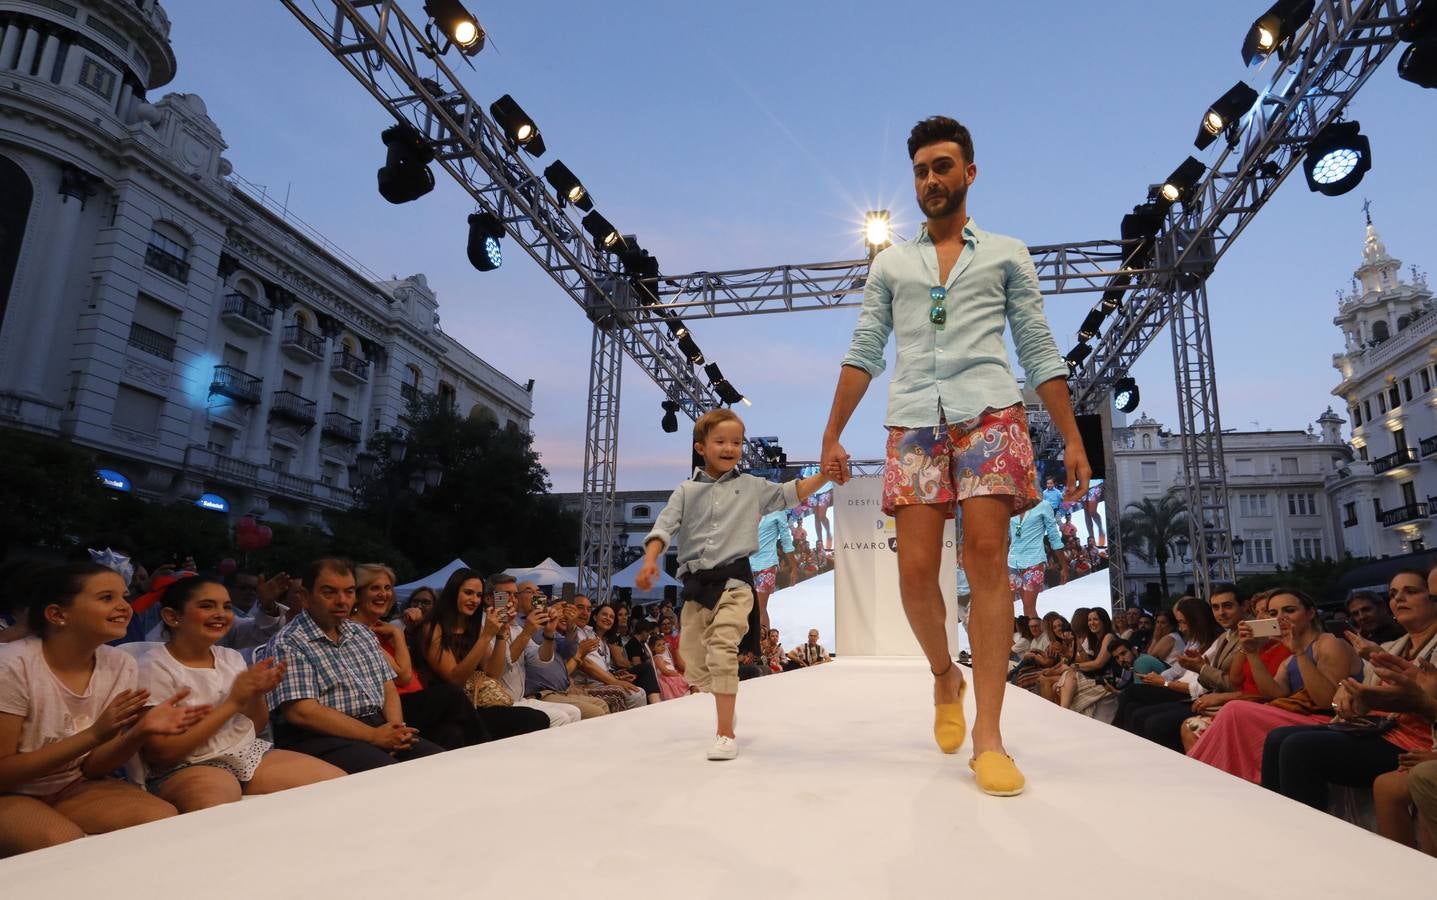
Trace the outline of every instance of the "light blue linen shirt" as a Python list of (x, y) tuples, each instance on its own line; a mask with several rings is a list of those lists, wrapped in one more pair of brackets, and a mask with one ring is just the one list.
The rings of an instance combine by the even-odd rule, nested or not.
[(886, 425), (907, 428), (937, 426), (940, 411), (951, 424), (976, 417), (986, 409), (1001, 409), (1022, 401), (1003, 338), (1006, 325), (1011, 324), (1018, 357), (1029, 384), (1035, 386), (1054, 378), (1067, 378), (1068, 366), (1059, 352), (1044, 311), (1035, 267), (1024, 244), (1014, 238), (981, 230), (970, 218), (963, 228), (965, 246), (945, 285), (946, 323), (940, 327), (930, 323), (931, 289), (939, 285), (937, 251), (924, 226), (914, 239), (882, 250), (871, 264), (857, 326), (842, 364), (857, 367), (875, 377), (885, 370), (884, 354), (890, 334), (896, 334), (896, 367), (890, 383)]
[(663, 544), (662, 552), (675, 542), (678, 546), (678, 575), (712, 569), (753, 555), (758, 549), (758, 522), (764, 515), (796, 506), (799, 501), (796, 480), (779, 484), (731, 469), (716, 481), (700, 467), (674, 491), (644, 543), (657, 539)]
[(1008, 564), (1012, 569), (1022, 569), (1046, 563), (1047, 557), (1043, 542), (1045, 536), (1055, 551), (1062, 548), (1062, 536), (1051, 506), (1041, 502), (1021, 516), (1013, 516), (1010, 522), (1010, 550)]
[(795, 550), (791, 531), (788, 525), (788, 510), (780, 510), (765, 515), (758, 523), (758, 551), (750, 557), (751, 568), (756, 572), (777, 566), (779, 561), (777, 550), (781, 545), (785, 553), (792, 554)]

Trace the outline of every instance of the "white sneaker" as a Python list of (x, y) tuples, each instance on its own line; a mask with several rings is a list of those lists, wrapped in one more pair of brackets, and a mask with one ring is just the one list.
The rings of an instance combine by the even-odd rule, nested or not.
[(711, 761), (723, 761), (736, 759), (738, 752), (738, 745), (735, 738), (720, 735), (715, 737), (714, 741), (707, 753), (707, 759)]

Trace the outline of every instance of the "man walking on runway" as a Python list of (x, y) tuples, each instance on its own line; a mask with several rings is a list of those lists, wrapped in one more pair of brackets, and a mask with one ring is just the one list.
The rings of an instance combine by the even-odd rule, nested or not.
[(1004, 748), (999, 722), (1012, 629), (1012, 600), (1007, 571), (1008, 519), (1041, 502), (1022, 400), (1003, 340), (1005, 325), (1011, 325), (1020, 363), (1065, 441), (1066, 499), (1084, 497), (1090, 473), (1065, 382), (1068, 371), (1045, 317), (1035, 268), (1022, 241), (980, 229), (967, 215), (966, 195), (977, 174), (970, 133), (954, 119), (938, 116), (919, 122), (908, 138), (917, 201), (927, 220), (914, 239), (887, 248), (872, 260), (858, 323), (842, 366), (822, 449), (822, 472), (841, 485), (849, 478), (848, 457), (839, 438), (873, 377), (882, 372), (889, 334), (896, 334), (897, 353), (885, 422), (888, 430), (883, 507), (896, 521), (900, 590), (905, 613), (934, 674), (935, 739), (945, 753), (957, 752), (967, 734), (962, 702), (967, 685), (949, 654), (944, 603), (938, 580), (944, 522), (962, 507), (964, 568), (973, 593), (969, 625), (977, 705), (971, 765), (984, 792), (1002, 797), (1022, 793), (1026, 780)]

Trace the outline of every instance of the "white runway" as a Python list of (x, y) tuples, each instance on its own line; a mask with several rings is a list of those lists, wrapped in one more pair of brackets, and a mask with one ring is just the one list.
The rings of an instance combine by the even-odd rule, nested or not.
[[(1437, 861), (1024, 693), (1010, 690), (1006, 719), (1009, 745), (1031, 780), (1028, 795), (1002, 800), (981, 796), (967, 771), (967, 749), (945, 757), (931, 743), (931, 681), (919, 660), (850, 658), (819, 668), (745, 682), (740, 693), (740, 759), (712, 764), (702, 758), (713, 719), (708, 697), (696, 697), (156, 823), (0, 862), (2, 894), (18, 898), (445, 898), (449, 897), (728, 898), (1015, 897), (1027, 886), (1060, 884), (1063, 898), (1112, 898), (1138, 885), (1160, 885), (1159, 894), (1247, 898), (1357, 898), (1379, 883), (1388, 897), (1431, 896)], [(1188, 861), (1226, 859), (1191, 871)]]

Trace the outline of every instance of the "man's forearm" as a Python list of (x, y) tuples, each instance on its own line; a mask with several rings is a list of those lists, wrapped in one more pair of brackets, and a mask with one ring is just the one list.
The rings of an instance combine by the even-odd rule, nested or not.
[(829, 420), (824, 432), (824, 441), (838, 440), (852, 415), (865, 393), (871, 381), (871, 377), (867, 371), (853, 366), (842, 366), (840, 372)]
[(1071, 396), (1066, 380), (1054, 378), (1037, 385), (1036, 391), (1049, 415), (1050, 419), (1061, 435), (1066, 443), (1081, 442), (1081, 436), (1077, 426), (1072, 404)]
[(313, 699), (295, 700), (284, 709), (285, 720), (290, 724), (309, 731), (354, 740), (368, 742), (373, 733), (373, 729), (364, 723), (344, 713), (324, 705)]

